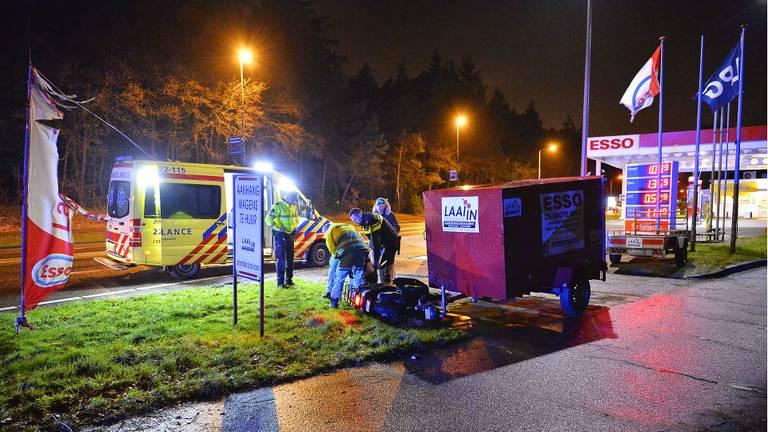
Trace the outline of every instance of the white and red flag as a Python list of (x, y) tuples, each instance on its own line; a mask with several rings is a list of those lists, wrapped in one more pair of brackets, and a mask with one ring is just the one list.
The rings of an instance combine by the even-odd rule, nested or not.
[(622, 97), (620, 103), (630, 110), (632, 122), (637, 112), (652, 105), (654, 98), (660, 91), (659, 78), (658, 80), (660, 63), (661, 47), (659, 47), (648, 60), (634, 78)]
[(57, 141), (59, 130), (43, 123), (47, 121), (63, 119), (63, 114), (51, 97), (49, 84), (43, 79), (35, 68), (31, 67), (29, 84), (28, 139), (25, 157), (25, 189), (23, 207), (22, 270), (22, 284), (21, 325), (26, 324), (25, 312), (34, 308), (43, 300), (54, 292), (64, 287), (68, 279), (72, 268), (74, 251), (71, 226), (73, 212), (69, 204), (60, 197), (58, 187), (58, 160)]

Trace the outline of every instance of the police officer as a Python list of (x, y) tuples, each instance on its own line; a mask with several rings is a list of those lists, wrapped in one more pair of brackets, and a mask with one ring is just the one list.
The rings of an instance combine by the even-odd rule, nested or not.
[(298, 213), (296, 207), (298, 200), (298, 195), (294, 190), (287, 193), (271, 207), (266, 219), (267, 225), (272, 229), (274, 242), (273, 242), (276, 259), (277, 285), (280, 288), (286, 288), (293, 287), (294, 245), (294, 234), (299, 222)]
[(337, 264), (335, 272), (329, 276), (330, 299), (331, 307), (336, 308), (339, 302), (344, 282), (349, 275), (351, 279), (350, 286), (351, 297), (363, 283), (367, 252), (364, 241), (353, 227), (348, 224), (331, 223), (324, 227), (326, 245), (331, 255), (335, 257)]
[(394, 272), (394, 265), (395, 255), (398, 245), (398, 236), (395, 230), (390, 223), (377, 213), (364, 212), (358, 208), (353, 208), (349, 213), (350, 218), (354, 223), (363, 227), (365, 233), (369, 238), (372, 251), (372, 261), (374, 268), (378, 270), (379, 278), (382, 283), (391, 283), (391, 276)]

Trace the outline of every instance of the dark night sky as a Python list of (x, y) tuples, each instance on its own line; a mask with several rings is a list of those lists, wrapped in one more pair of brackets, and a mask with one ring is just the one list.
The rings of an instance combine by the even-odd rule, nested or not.
[[(529, 100), (534, 100), (547, 127), (558, 127), (568, 113), (579, 126), (582, 111), (586, 2), (582, 0), (490, 1), (320, 0), (317, 8), (331, 19), (331, 35), (339, 41), (338, 51), (348, 59), (347, 69), (353, 73), (367, 60), (380, 82), (393, 75), (400, 60), (405, 59), (411, 76), (424, 69), (435, 49), (444, 57), (458, 61), (467, 53), (472, 56), (487, 83), (501, 88), (512, 106), (524, 110)], [(593, 0), (593, 19), (590, 136), (655, 131), (658, 125), (658, 103), (640, 113), (633, 124), (629, 124), (629, 112), (617, 103), (631, 80), (657, 46), (659, 36), (665, 35), (665, 130), (695, 129), (695, 104), (691, 99), (697, 87), (699, 35), (705, 34), (705, 80), (737, 41), (740, 24), (748, 23), (745, 63), (745, 125), (766, 124), (766, 2), (761, 0), (735, 1), (641, 1)], [(704, 107), (705, 123), (711, 123), (711, 113)]]

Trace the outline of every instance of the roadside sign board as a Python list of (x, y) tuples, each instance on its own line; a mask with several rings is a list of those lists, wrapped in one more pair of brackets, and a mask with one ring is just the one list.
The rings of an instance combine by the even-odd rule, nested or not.
[(449, 171), (449, 181), (457, 181), (458, 179), (457, 170), (452, 169), (452, 170)]
[[(659, 218), (659, 230), (675, 229), (675, 225), (678, 190), (677, 180), (679, 167), (679, 162), (675, 161), (659, 164), (631, 164), (626, 166), (626, 189), (625, 202), (626, 208), (625, 231), (652, 233), (656, 231), (656, 219)], [(657, 202), (659, 206), (657, 216)]]
[(264, 179), (262, 175), (241, 174), (233, 176), (233, 186), (232, 225), (234, 234), (233, 243), (234, 247), (233, 268), (234, 310), (234, 323), (237, 324), (237, 284), (238, 278), (243, 278), (260, 283), (260, 308), (261, 332), (263, 336), (264, 326), (263, 320), (264, 312), (263, 256), (264, 184)]
[(243, 137), (237, 136), (230, 136), (228, 140), (230, 154), (234, 155), (238, 155), (243, 153), (244, 141)]

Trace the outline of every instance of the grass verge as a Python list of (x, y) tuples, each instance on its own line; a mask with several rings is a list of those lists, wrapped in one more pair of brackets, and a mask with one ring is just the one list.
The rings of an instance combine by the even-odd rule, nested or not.
[(735, 264), (762, 259), (766, 259), (766, 245), (767, 237), (765, 235), (756, 237), (741, 237), (737, 239), (736, 248), (736, 253), (730, 254), (730, 242), (706, 244), (708, 243), (697, 243), (695, 252), (689, 252), (688, 256), (689, 262), (692, 267), (687, 273), (692, 274), (704, 274), (713, 272)]
[(126, 416), (184, 401), (218, 398), (232, 391), (262, 386), (315, 374), (321, 371), (389, 356), (402, 351), (434, 344), (441, 344), (464, 337), (466, 333), (448, 328), (426, 329), (406, 329), (393, 327), (349, 310), (331, 310), (320, 296), (325, 289), (322, 283), (299, 281), (295, 290), (276, 290), (274, 283), (268, 283), (266, 291), (266, 336), (259, 338), (258, 291), (257, 285), (242, 285), (238, 293), (239, 324), (232, 327), (232, 286), (192, 289), (165, 294), (77, 303), (36, 309), (28, 315), (37, 330), (14, 335), (11, 326), (15, 313), (0, 314), (0, 322), (5, 323), (0, 337), (0, 430), (58, 430), (52, 419), (53, 414), (73, 426), (113, 421)]

